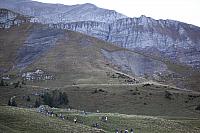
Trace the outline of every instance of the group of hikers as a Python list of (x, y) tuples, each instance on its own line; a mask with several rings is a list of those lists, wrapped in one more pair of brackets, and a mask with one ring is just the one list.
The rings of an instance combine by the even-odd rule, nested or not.
[[(133, 127), (132, 129), (131, 127), (130, 132), (129, 131), (128, 129), (118, 131), (120, 130), (117, 129), (116, 128), (115, 133), (134, 133)], [(107, 122), (108, 121), (108, 117), (107, 116), (104, 116), (100, 117), (101, 121), (103, 122)], [(93, 122), (92, 127), (99, 128), (100, 127), (98, 123), (94, 123)]]
[(38, 107), (38, 112), (44, 114), (44, 115), (54, 117), (54, 116), (64, 120), (65, 118), (65, 116), (64, 115), (60, 113), (60, 114), (55, 113), (51, 110), (49, 106), (45, 105), (40, 105), (42, 106)]
[[(54, 116), (59, 118), (63, 120), (65, 120), (65, 116), (64, 115), (60, 113), (60, 114), (55, 113), (47, 106), (43, 105), (38, 108), (38, 112), (39, 112), (46, 115), (47, 116), (49, 116), (54, 117)], [(128, 129), (122, 130), (120, 130), (116, 129), (115, 132), (116, 133), (134, 133), (134, 131), (131, 127), (130, 132), (129, 131)], [(106, 122), (108, 121), (108, 117), (106, 116), (101, 116), (99, 119), (103, 122), (107, 123)], [(99, 128), (100, 128), (100, 125), (96, 122), (92, 124), (92, 127)], [(77, 117), (74, 117), (73, 122), (76, 124), (78, 121)], [(86, 114), (85, 112), (84, 110), (84, 114)], [(82, 123), (84, 122), (79, 122)], [(68, 120), (68, 117), (67, 118)]]
[(64, 115), (60, 113), (60, 114), (55, 113), (52, 111), (47, 111), (45, 115), (53, 117), (54, 116), (59, 118), (63, 120), (65, 119), (65, 116)]
[[(116, 129), (115, 132), (115, 133), (134, 133), (133, 127), (132, 129), (131, 127), (130, 132), (129, 131), (128, 129), (118, 131), (120, 130)], [(107, 122), (108, 121), (108, 117), (107, 116), (104, 116), (100, 117), (100, 118), (102, 122)], [(99, 128), (100, 128), (100, 125), (96, 122), (92, 124), (92, 127)], [(77, 123), (77, 119), (75, 116), (74, 121), (74, 123)]]

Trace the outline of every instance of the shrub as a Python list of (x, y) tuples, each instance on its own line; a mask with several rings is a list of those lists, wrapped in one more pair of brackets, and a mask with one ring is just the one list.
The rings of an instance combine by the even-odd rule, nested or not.
[(195, 109), (195, 110), (199, 110), (200, 112), (200, 103)]
[(151, 84), (147, 83), (142, 86), (145, 87), (151, 86)]
[(98, 93), (98, 90), (96, 89), (91, 93), (93, 94)]
[(165, 91), (165, 98), (172, 100), (170, 99), (172, 99), (172, 95), (169, 91)]
[(19, 81), (16, 83), (14, 83), (14, 87), (16, 88), (20, 87), (20, 82)]
[(99, 89), (99, 92), (106, 92), (102, 89)]

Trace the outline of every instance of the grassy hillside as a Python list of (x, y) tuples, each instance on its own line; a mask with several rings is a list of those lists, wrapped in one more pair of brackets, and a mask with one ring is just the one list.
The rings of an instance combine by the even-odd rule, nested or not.
[(71, 123), (73, 122), (66, 121), (56, 118), (48, 117), (39, 113), (38, 113), (34, 110), (20, 108), (8, 107), (4, 106), (0, 106), (0, 132), (7, 133), (20, 133), (24, 132), (35, 133), (42, 133), (44, 132), (53, 133), (57, 132), (62, 133), (71, 133), (69, 132), (77, 133), (82, 132), (93, 133), (97, 132), (100, 133), (101, 131), (97, 129), (92, 128), (88, 126), (77, 124)]
[[(1, 97), (0, 105), (7, 105), (9, 98), (16, 95), (16, 101), (19, 107), (34, 107), (36, 99), (42, 98), (35, 94), (41, 94), (52, 90), (57, 89), (67, 94), (69, 99), (69, 106), (63, 106), (63, 108), (69, 107), (76, 109), (88, 111), (92, 112), (96, 112), (96, 110), (100, 110), (102, 112), (107, 112), (118, 113), (139, 115), (162, 116), (183, 117), (200, 118), (200, 111), (194, 109), (200, 104), (200, 94), (196, 92), (179, 90), (177, 88), (168, 86), (158, 85), (154, 83), (149, 85), (148, 83), (131, 85), (123, 84), (89, 84), (69, 85), (62, 88), (54, 87), (50, 87), (49, 90), (44, 89), (47, 87), (28, 85), (24, 85), (20, 88), (14, 88), (14, 86), (10, 85), (6, 87), (0, 87), (0, 99)], [(30, 96), (31, 101), (27, 101), (27, 96)]]
[(26, 71), (30, 70), (34, 70), (37, 68), (47, 71), (55, 75), (55, 81), (46, 82), (46, 84), (50, 84), (54, 86), (63, 86), (68, 84), (72, 85), (74, 83), (78, 84), (81, 83), (108, 83), (117, 82), (118, 84), (118, 81), (107, 76), (106, 72), (111, 72), (111, 73), (115, 70), (113, 70), (109, 67), (107, 67), (105, 63), (101, 54), (101, 49), (116, 50), (121, 49), (119, 48), (114, 46), (110, 46), (104, 42), (78, 33), (67, 31), (65, 37), (67, 38), (62, 38), (64, 39), (58, 41), (56, 46), (48, 51), (46, 54), (39, 59), (32, 65), (26, 69)]
[[(159, 132), (166, 133), (198, 133), (200, 130), (199, 123), (200, 125), (200, 120), (193, 118), (168, 118), (143, 116), (129, 115), (106, 113), (92, 113), (82, 114), (81, 111), (71, 110), (69, 111), (61, 109), (53, 109), (54, 113), (61, 113), (65, 116), (65, 120), (62, 120), (57, 117), (46, 116), (42, 114), (38, 113), (34, 110), (30, 109), (19, 108), (0, 106), (0, 131), (5, 133), (30, 132), (39, 133), (46, 132), (50, 133), (59, 132), (63, 132), (68, 133), (72, 132), (74, 133), (78, 132), (91, 133), (99, 132), (99, 133), (103, 132), (114, 133), (115, 129), (122, 130), (129, 129), (133, 128), (136, 133), (161, 133)], [(105, 122), (100, 119), (103, 115), (108, 117), (108, 121)], [(99, 129), (95, 128), (91, 128), (94, 123), (98, 123)], [(76, 116), (78, 123), (74, 124), (73, 120)]]
[[(78, 121), (90, 126), (94, 123), (98, 123), (100, 128), (104, 129), (104, 130), (109, 132), (113, 132), (117, 129), (120, 130), (118, 131), (127, 129), (130, 131), (131, 128), (133, 128), (135, 133), (161, 133), (159, 132), (166, 133), (198, 133), (200, 130), (199, 123), (200, 123), (199, 119), (183, 118), (176, 118), (164, 117), (166, 118), (160, 117), (154, 117), (135, 115), (129, 115), (119, 114), (113, 113), (115, 114), (109, 113), (95, 113), (84, 115), (77, 113), (65, 112), (59, 111), (66, 115), (70, 121), (75, 117), (76, 117)], [(108, 121), (104, 122), (100, 119), (103, 115), (108, 117)]]

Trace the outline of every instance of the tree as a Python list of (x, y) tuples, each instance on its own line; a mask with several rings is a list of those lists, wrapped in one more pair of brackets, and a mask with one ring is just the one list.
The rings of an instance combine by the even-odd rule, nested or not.
[(0, 86), (5, 86), (4, 80), (2, 79), (1, 78)]
[(31, 99), (29, 95), (27, 98), (28, 103), (30, 100), (31, 102)]
[(34, 107), (36, 108), (40, 106), (41, 104), (41, 100), (40, 99), (38, 100), (36, 99)]
[(49, 105), (51, 107), (59, 107), (61, 105), (68, 105), (69, 102), (68, 97), (66, 93), (67, 92), (61, 92), (58, 90), (54, 90), (50, 93), (45, 93), (43, 97), (44, 104)]
[(67, 92), (62, 92), (64, 93), (61, 93), (60, 99), (61, 97), (60, 104), (63, 105), (61, 104), (68, 105), (69, 102), (68, 97), (66, 93)]
[(51, 106), (49, 107), (53, 107), (53, 100), (50, 94), (49, 93), (45, 93), (44, 96), (44, 100), (43, 98), (44, 104)]

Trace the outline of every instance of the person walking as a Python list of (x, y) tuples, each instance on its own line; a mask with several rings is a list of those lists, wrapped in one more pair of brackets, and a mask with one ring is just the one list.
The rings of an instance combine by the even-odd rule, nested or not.
[(128, 129), (126, 129), (124, 133), (128, 133)]
[(134, 133), (133, 127), (132, 129), (131, 127), (130, 133)]

